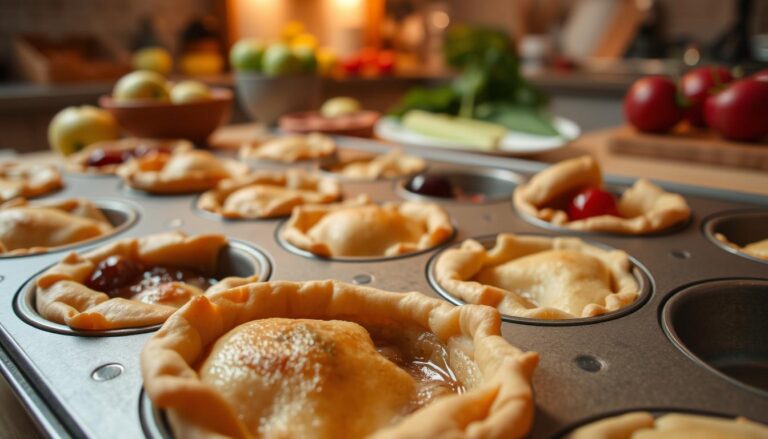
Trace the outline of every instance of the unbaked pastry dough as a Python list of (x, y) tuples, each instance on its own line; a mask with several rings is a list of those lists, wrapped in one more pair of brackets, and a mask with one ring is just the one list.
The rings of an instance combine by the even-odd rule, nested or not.
[(271, 139), (259, 144), (246, 144), (241, 147), (240, 152), (240, 157), (244, 159), (264, 160), (275, 161), (285, 163), (293, 163), (305, 160), (314, 160), (333, 156), (336, 152), (336, 144), (332, 138), (323, 134), (317, 133), (312, 133), (307, 135), (285, 135)]
[(215, 213), (225, 218), (264, 218), (289, 215), (293, 207), (304, 204), (318, 204), (334, 202), (341, 197), (341, 191), (339, 183), (332, 179), (319, 177), (297, 169), (292, 169), (284, 172), (258, 171), (237, 179), (229, 179), (221, 181), (216, 188), (202, 194), (198, 201), (198, 208)]
[(232, 160), (220, 159), (208, 151), (183, 149), (173, 151), (172, 153), (154, 152), (142, 157), (133, 158), (119, 167), (117, 171), (127, 185), (133, 188), (153, 193), (163, 194), (201, 192), (215, 187), (219, 181), (229, 178), (235, 178), (248, 174), (248, 166)]
[(30, 198), (43, 195), (59, 189), (63, 186), (61, 175), (59, 171), (55, 166), (48, 165), (23, 164), (11, 162), (0, 163), (0, 203), (8, 201), (19, 197)]
[[(41, 274), (36, 281), (36, 309), (41, 316), (53, 322), (65, 324), (75, 329), (86, 330), (101, 330), (147, 326), (162, 323), (183, 303), (200, 294), (199, 289), (176, 285), (169, 300), (161, 296), (129, 299), (119, 297), (111, 298), (105, 293), (88, 288), (85, 283), (100, 262), (111, 256), (120, 256), (147, 266), (166, 266), (191, 269), (210, 275), (215, 274), (220, 250), (228, 243), (224, 236), (215, 234), (188, 236), (178, 231), (137, 238), (128, 238), (116, 241), (84, 254), (70, 253), (61, 261)], [(258, 272), (249, 278), (228, 277), (221, 280), (206, 290), (205, 294), (234, 287), (258, 280)]]
[(645, 412), (632, 412), (595, 422), (579, 428), (568, 435), (566, 439), (672, 439), (676, 438), (723, 439), (768, 439), (768, 426), (750, 421), (744, 418), (729, 419), (698, 415), (674, 413), (665, 415), (655, 419), (652, 414)]
[(109, 164), (101, 166), (89, 166), (88, 161), (92, 153), (99, 150), (114, 151), (123, 151), (127, 153), (132, 153), (140, 149), (155, 150), (174, 151), (178, 149), (183, 150), (190, 150), (194, 148), (190, 142), (185, 140), (171, 140), (136, 138), (130, 137), (117, 140), (107, 140), (94, 143), (89, 145), (80, 151), (68, 157), (66, 167), (69, 171), (83, 173), (99, 174), (106, 175), (115, 174), (118, 168), (122, 164)]
[(569, 222), (568, 215), (562, 208), (578, 191), (590, 187), (599, 187), (603, 185), (602, 175), (598, 164), (592, 157), (585, 156), (557, 163), (532, 177), (529, 182), (519, 186), (515, 191), (513, 198), (515, 207), (519, 212), (538, 218), (556, 225), (576, 230), (599, 232), (609, 232), (627, 234), (643, 234), (661, 231), (690, 218), (690, 209), (682, 195), (666, 192), (646, 179), (638, 179), (634, 185), (623, 193), (617, 203), (617, 208), (623, 217), (604, 215)]
[(376, 156), (371, 159), (354, 160), (329, 167), (330, 171), (344, 177), (354, 179), (375, 180), (385, 178), (393, 178), (405, 176), (420, 172), (426, 168), (426, 161), (420, 157), (405, 154), (400, 150), (396, 149), (384, 154)]
[(738, 251), (758, 258), (768, 260), (768, 238), (758, 241), (753, 242), (742, 247), (728, 240), (726, 236), (720, 233), (716, 233), (715, 238), (721, 242)]
[(412, 201), (399, 203), (374, 204), (368, 197), (362, 196), (346, 202), (327, 205), (306, 205), (296, 207), (282, 230), (283, 238), (292, 245), (320, 256), (329, 257), (362, 257), (393, 256), (428, 249), (443, 243), (451, 237), (454, 231), (447, 213), (438, 205), (434, 203)]
[(553, 238), (499, 234), (493, 247), (487, 248), (479, 242), (471, 239), (463, 242), (460, 247), (446, 250), (438, 257), (435, 267), (436, 282), (448, 292), (469, 303), (489, 305), (508, 315), (528, 318), (547, 319), (564, 319), (595, 316), (617, 310), (635, 301), (639, 295), (639, 288), (633, 275), (628, 255), (620, 250), (605, 250), (590, 245), (577, 238)]
[(50, 249), (100, 237), (110, 233), (114, 227), (97, 207), (87, 199), (68, 199), (55, 202), (30, 204), (24, 199), (15, 199), (0, 206), (0, 254), (15, 255), (45, 252)]
[[(203, 438), (223, 437), (246, 438), (262, 437), (359, 438), (520, 438), (530, 430), (534, 407), (530, 380), (539, 358), (535, 353), (519, 351), (500, 336), (500, 316), (493, 308), (469, 305), (456, 307), (418, 293), (394, 293), (333, 281), (287, 282), (259, 282), (193, 299), (170, 318), (142, 349), (141, 362), (144, 387), (155, 406), (165, 410), (176, 436)], [(373, 351), (371, 339), (363, 327), (415, 328), (434, 334), (446, 348), (448, 363), (466, 390), (463, 394), (446, 394), (410, 414), (404, 404), (413, 385), (407, 376)]]

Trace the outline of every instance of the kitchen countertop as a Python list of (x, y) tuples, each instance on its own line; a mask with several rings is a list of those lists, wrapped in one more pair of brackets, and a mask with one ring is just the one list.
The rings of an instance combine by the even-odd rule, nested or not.
[[(664, 181), (751, 193), (768, 197), (768, 173), (757, 171), (708, 165), (644, 158), (617, 155), (608, 150), (607, 142), (612, 130), (602, 130), (585, 134), (570, 145), (558, 150), (527, 157), (529, 159), (551, 163), (585, 154), (590, 154), (597, 157), (605, 173), (624, 176), (641, 177)], [(43, 436), (37, 434), (35, 425), (25, 413), (4, 379), (0, 381), (0, 429), (3, 433), (3, 437), (14, 438), (35, 438)], [(264, 135), (264, 128), (256, 124), (244, 124), (224, 127), (214, 134), (212, 143), (225, 148), (232, 148), (245, 141), (257, 139)], [(42, 152), (21, 155), (16, 158), (21, 161), (44, 163), (53, 163), (60, 162), (59, 158), (51, 152)]]

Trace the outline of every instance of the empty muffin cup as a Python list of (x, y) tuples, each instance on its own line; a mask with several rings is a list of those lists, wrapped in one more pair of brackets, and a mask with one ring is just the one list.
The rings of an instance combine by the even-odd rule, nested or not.
[(92, 244), (106, 239), (124, 231), (132, 226), (137, 220), (139, 216), (137, 209), (131, 204), (123, 201), (108, 199), (89, 199), (102, 213), (114, 228), (106, 234), (81, 241), (61, 246), (52, 247), (48, 247), (45, 252), (34, 252), (19, 254), (0, 254), (0, 259), (20, 258), (74, 249), (88, 244)]
[[(150, 332), (159, 328), (161, 324), (148, 326), (94, 331), (79, 330), (71, 328), (66, 325), (50, 321), (39, 314), (36, 308), (36, 280), (39, 275), (35, 275), (22, 286), (14, 299), (14, 309), (17, 315), (27, 323), (40, 329), (60, 334), (84, 336), (110, 336), (125, 335)], [(269, 258), (260, 250), (250, 245), (240, 241), (230, 240), (228, 244), (220, 250), (216, 270), (212, 277), (218, 280), (231, 276), (246, 277), (258, 274), (260, 281), (268, 280), (271, 274), (271, 264)], [(41, 273), (45, 271), (51, 267), (46, 267)]]
[(505, 201), (509, 201), (515, 188), (524, 178), (519, 174), (499, 168), (471, 169), (461, 168), (463, 169), (442, 169), (421, 173), (399, 183), (396, 189), (399, 195), (407, 199), (478, 204)]
[(728, 252), (757, 262), (768, 263), (768, 249), (761, 251), (754, 244), (768, 240), (768, 210), (742, 210), (720, 213), (709, 218), (704, 222), (703, 230), (706, 237), (720, 248)]
[(734, 279), (709, 281), (687, 287), (677, 292), (665, 303), (662, 313), (662, 324), (665, 332), (675, 345), (690, 358), (719, 376), (734, 383), (768, 395), (768, 281), (751, 279)]

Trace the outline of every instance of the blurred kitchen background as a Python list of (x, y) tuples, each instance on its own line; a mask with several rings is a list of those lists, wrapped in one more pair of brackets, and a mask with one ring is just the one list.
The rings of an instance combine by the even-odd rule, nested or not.
[[(233, 86), (227, 55), (232, 44), (245, 36), (267, 39), (298, 38), (324, 52), (317, 60), (326, 62), (322, 87), (323, 96), (349, 95), (358, 98), (366, 108), (385, 111), (413, 85), (447, 82), (453, 74), (443, 65), (442, 44), (446, 28), (463, 23), (505, 30), (515, 42), (523, 72), (535, 84), (551, 95), (553, 113), (575, 120), (585, 131), (622, 124), (621, 101), (629, 84), (640, 76), (657, 73), (675, 76), (698, 64), (720, 63), (750, 72), (768, 66), (768, 0), (259, 0), (0, 0), (0, 129), (3, 147), (24, 151), (46, 149), (45, 131), (52, 115), (65, 106), (97, 102), (99, 96), (110, 92), (114, 80), (131, 69), (132, 54), (142, 47), (164, 47), (173, 57), (173, 77), (195, 77), (214, 85)], [(238, 108), (232, 116), (232, 122), (245, 122), (246, 116)]]

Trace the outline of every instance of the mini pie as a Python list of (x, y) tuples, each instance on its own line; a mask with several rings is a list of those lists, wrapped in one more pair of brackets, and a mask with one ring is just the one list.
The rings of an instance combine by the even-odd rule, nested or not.
[(768, 238), (750, 243), (742, 247), (732, 242), (724, 235), (720, 233), (715, 233), (715, 238), (721, 242), (738, 251), (760, 259), (768, 260)]
[(426, 161), (419, 157), (405, 154), (399, 150), (393, 150), (388, 153), (376, 156), (371, 159), (363, 160), (353, 160), (349, 162), (330, 167), (330, 171), (345, 177), (354, 179), (375, 180), (385, 178), (392, 178), (405, 176), (417, 173), (426, 168)]
[[(200, 285), (212, 283), (200, 280), (215, 274), (220, 250), (227, 245), (227, 238), (217, 234), (188, 236), (178, 231), (138, 238), (129, 238), (116, 241), (82, 255), (72, 252), (57, 264), (42, 273), (36, 280), (36, 309), (41, 316), (53, 322), (67, 325), (74, 329), (87, 330), (101, 330), (147, 326), (162, 323), (179, 307), (193, 297), (241, 285), (258, 280), (258, 272), (249, 278), (227, 277), (204, 290)], [(109, 287), (109, 291), (98, 291), (87, 286), (95, 280)]]
[(623, 217), (603, 215), (569, 222), (568, 214), (563, 210), (563, 204), (579, 191), (588, 187), (601, 187), (603, 183), (600, 169), (596, 161), (587, 155), (579, 158), (563, 161), (533, 176), (530, 181), (516, 188), (513, 198), (516, 209), (520, 212), (569, 229), (597, 232), (609, 232), (627, 234), (645, 234), (661, 231), (690, 218), (690, 209), (682, 196), (666, 192), (646, 179), (638, 179), (633, 186), (622, 194), (616, 206)]
[(284, 172), (257, 171), (249, 175), (235, 179), (222, 180), (216, 188), (202, 194), (197, 203), (198, 208), (215, 213), (225, 218), (264, 218), (289, 215), (294, 206), (305, 204), (313, 204), (330, 203), (340, 198), (341, 192), (340, 185), (334, 179), (317, 177), (298, 169), (291, 169)]
[(291, 164), (299, 161), (320, 159), (333, 156), (336, 152), (336, 144), (332, 138), (323, 134), (317, 133), (313, 133), (305, 135), (287, 135), (274, 138), (259, 144), (246, 144), (241, 147), (240, 152), (240, 157), (244, 159), (265, 160), (274, 161)]
[(94, 143), (74, 154), (67, 159), (67, 170), (74, 172), (109, 175), (115, 173), (121, 164), (133, 157), (141, 157), (154, 151), (169, 152), (179, 149), (190, 150), (194, 148), (190, 142), (183, 140), (171, 140), (136, 138), (124, 138), (117, 140), (107, 140)]
[(283, 228), (282, 235), (287, 242), (299, 248), (324, 257), (362, 257), (393, 256), (428, 249), (443, 243), (453, 235), (454, 230), (447, 213), (438, 205), (434, 203), (410, 201), (399, 203), (374, 204), (366, 195), (346, 202), (326, 205), (306, 205), (296, 207)]
[(117, 174), (121, 176), (126, 184), (132, 188), (158, 194), (169, 194), (199, 192), (211, 189), (220, 181), (229, 178), (235, 178), (248, 174), (248, 166), (232, 160), (220, 159), (208, 151), (180, 149), (169, 153), (156, 151), (141, 157), (132, 158), (117, 169)]
[[(500, 337), (500, 316), (493, 308), (469, 305), (457, 307), (415, 292), (395, 293), (328, 280), (324, 281), (256, 283), (195, 298), (173, 315), (142, 349), (141, 364), (145, 390), (157, 408), (165, 409), (176, 437), (217, 438), (221, 437), (406, 438), (410, 437), (477, 438), (520, 438), (529, 432), (534, 409), (531, 380), (539, 355), (518, 350)], [(458, 385), (453, 391), (445, 389), (452, 382)], [(445, 367), (439, 373), (437, 363)]]
[(617, 310), (635, 301), (639, 295), (639, 287), (631, 271), (631, 265), (627, 254), (620, 250), (605, 250), (590, 245), (577, 238), (553, 238), (499, 234), (493, 247), (488, 249), (479, 242), (471, 239), (464, 241), (460, 247), (446, 250), (438, 257), (435, 267), (436, 282), (449, 293), (469, 303), (489, 305), (510, 316), (543, 319), (564, 319), (595, 316)]
[(2, 203), (19, 197), (30, 198), (40, 196), (62, 188), (63, 184), (60, 172), (55, 166), (48, 165), (23, 164), (11, 162), (0, 163), (0, 203)]
[(22, 197), (0, 205), (0, 254), (15, 255), (45, 252), (49, 249), (96, 238), (111, 233), (114, 227), (97, 207), (90, 201), (83, 199), (68, 199), (60, 201), (30, 205)]
[(742, 418), (730, 419), (707, 416), (675, 413), (663, 415), (656, 419), (648, 412), (632, 412), (598, 421), (579, 428), (568, 435), (566, 439), (661, 439), (684, 438), (727, 439), (763, 439), (768, 438), (768, 426)]

